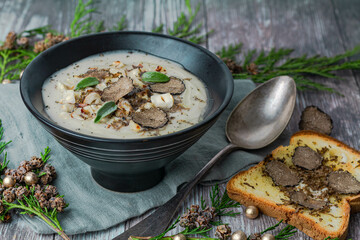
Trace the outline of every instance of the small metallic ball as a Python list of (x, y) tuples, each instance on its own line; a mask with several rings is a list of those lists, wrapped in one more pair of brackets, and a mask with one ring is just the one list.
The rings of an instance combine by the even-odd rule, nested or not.
[(27, 172), (25, 175), (24, 180), (27, 185), (32, 185), (37, 183), (38, 181), (38, 176), (33, 172)]
[(3, 186), (7, 188), (13, 187), (15, 185), (16, 181), (13, 177), (9, 176), (6, 176), (3, 180)]
[(2, 82), (2, 84), (10, 84), (11, 82), (12, 81), (8, 79), (4, 79)]
[(240, 230), (235, 232), (234, 232), (231, 237), (231, 240), (246, 240), (247, 238), (246, 234), (242, 231)]
[(271, 234), (264, 234), (261, 238), (261, 240), (275, 240), (275, 237)]
[(257, 207), (253, 206), (248, 206), (245, 211), (245, 214), (247, 218), (254, 219), (258, 217), (259, 213), (259, 211)]
[(21, 79), (23, 75), (24, 71), (23, 69), (20, 73), (19, 78)]
[(174, 240), (186, 240), (186, 236), (182, 234), (178, 234), (174, 236), (173, 239)]

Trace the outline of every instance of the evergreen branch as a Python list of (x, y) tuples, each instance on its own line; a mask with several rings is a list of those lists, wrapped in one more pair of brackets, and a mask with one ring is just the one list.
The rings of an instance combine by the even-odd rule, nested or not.
[(230, 208), (236, 208), (241, 206), (241, 204), (229, 198), (229, 197), (226, 190), (225, 191), (222, 196), (221, 196), (218, 184), (216, 184), (216, 185), (212, 187), (212, 189), (210, 193), (210, 196), (212, 207), (214, 207), (217, 215), (220, 216), (231, 216), (233, 217), (241, 213), (235, 212), (231, 210), (227, 210)]
[(127, 27), (127, 22), (126, 15), (123, 15), (120, 20), (120, 21), (117, 22), (116, 26), (114, 26), (112, 30), (117, 31), (122, 31), (126, 29)]
[[(35, 191), (35, 185), (30, 190), (30, 194), (27, 196), (24, 195), (22, 200), (17, 199), (17, 201), (12, 203), (8, 202), (3, 199), (2, 201), (5, 207), (5, 211), (0, 215), (0, 220), (4, 221), (7, 213), (13, 209), (18, 209), (23, 211), (19, 214), (22, 214), (36, 215), (46, 223), (64, 239), (69, 240), (71, 239), (66, 235), (61, 226), (57, 218), (58, 213), (55, 208), (50, 211), (46, 207), (42, 208), (38, 200), (34, 197)], [(45, 148), (45, 154), (41, 153), (42, 158), (45, 163), (50, 157), (49, 155), (51, 151), (49, 147)], [(0, 133), (1, 137), (3, 135)], [(68, 206), (66, 204), (65, 208)], [(28, 186), (25, 187), (28, 189)], [(59, 196), (62, 197), (64, 196)]]
[[(180, 16), (177, 19), (173, 24), (172, 28), (168, 28), (167, 31), (168, 34), (179, 38), (183, 38), (188, 40), (197, 44), (200, 44), (204, 42), (206, 37), (212, 33), (214, 31), (211, 31), (207, 34), (201, 35), (200, 32), (202, 27), (202, 23), (200, 23), (195, 26), (194, 25), (194, 21), (200, 9), (200, 4), (197, 5), (195, 11), (193, 12), (191, 7), (190, 0), (186, 0), (185, 3), (186, 7), (188, 11), (188, 14), (181, 12)], [(152, 32), (162, 32), (163, 30), (163, 23), (159, 26), (154, 28)]]
[[(356, 55), (360, 54), (360, 45), (344, 53), (332, 57), (328, 57), (316, 55), (311, 57), (304, 55), (300, 57), (290, 57), (294, 50), (282, 48), (279, 49), (273, 48), (267, 53), (264, 51), (257, 52), (256, 50), (250, 50), (242, 56), (243, 61), (240, 61), (238, 64), (240, 71), (232, 73), (234, 78), (243, 79), (250, 79), (256, 82), (262, 83), (274, 77), (285, 75), (291, 76), (295, 81), (299, 90), (304, 90), (313, 89), (331, 92), (333, 93), (338, 91), (323, 84), (313, 81), (308, 77), (317, 76), (325, 78), (339, 78), (336, 74), (337, 71), (348, 70), (360, 70), (360, 60), (347, 60), (347, 59)], [(235, 61), (235, 56), (241, 53), (241, 43), (234, 46), (230, 45), (222, 48), (222, 50), (216, 53), (223, 59), (229, 58)]]
[(160, 25), (154, 28), (153, 28), (152, 32), (157, 33), (162, 33), (163, 32), (164, 24), (160, 24)]
[[(276, 236), (275, 234), (275, 239), (289, 239), (287, 238), (294, 236), (297, 231), (298, 230), (293, 230), (296, 228), (290, 225), (288, 225), (280, 231)], [(268, 228), (261, 232), (261, 234), (263, 234), (269, 231), (275, 230), (282, 222), (284, 220), (280, 220), (278, 223)]]
[[(1, 176), (3, 172), (6, 168), (9, 163), (9, 160), (7, 160), (7, 153), (5, 152), (3, 161), (0, 164), (0, 174)], [(4, 152), (5, 148), (8, 144), (12, 142), (13, 141), (10, 141), (6, 142), (0, 142), (0, 155)], [(0, 118), (0, 139), (1, 141), (4, 133), (4, 130), (2, 125), (2, 121)]]
[(50, 157), (50, 155), (51, 149), (47, 146), (44, 151), (44, 153), (41, 152), (41, 157), (44, 164), (46, 164)]
[(89, 8), (89, 6), (93, 4), (93, 0), (90, 0), (84, 4), (82, 0), (79, 0), (78, 4), (75, 9), (74, 18), (70, 26), (71, 32), (71, 37), (77, 37), (81, 35), (90, 33), (94, 30), (92, 30), (95, 25), (95, 21), (90, 21), (90, 17), (86, 18), (89, 14), (96, 11), (96, 8)]
[(205, 228), (197, 227), (199, 228), (191, 229), (187, 228), (178, 234), (189, 235), (197, 235), (195, 234), (203, 235), (207, 233), (213, 229), (211, 228)]
[(5, 49), (0, 51), (0, 83), (5, 79), (13, 80), (18, 79), (21, 72), (38, 54), (28, 49), (19, 49), (11, 50)]
[(164, 231), (164, 232), (157, 236), (155, 237), (149, 239), (151, 240), (157, 240), (161, 239), (170, 231), (176, 228), (177, 223), (180, 221), (180, 217), (178, 217), (173, 224)]
[(33, 196), (34, 192), (32, 188), (32, 192), (28, 197), (24, 196), (24, 200), (23, 201), (19, 200), (17, 202), (19, 203), (10, 203), (3, 200), (3, 204), (6, 206), (6, 210), (2, 216), (1, 217), (3, 221), (4, 219), (4, 215), (12, 209), (19, 209), (24, 210), (20, 213), (23, 214), (35, 215), (40, 218), (46, 223), (64, 239), (66, 240), (70, 240), (70, 239), (65, 233), (60, 225), (60, 224), (57, 218), (57, 212), (52, 211), (50, 214), (47, 209), (45, 210), (42, 209), (37, 199)]
[(216, 53), (221, 59), (227, 58), (231, 59), (235, 61), (235, 58), (237, 54), (241, 53), (241, 51), (243, 44), (241, 43), (240, 43), (233, 45), (231, 44), (226, 47), (222, 47), (221, 51), (216, 52)]

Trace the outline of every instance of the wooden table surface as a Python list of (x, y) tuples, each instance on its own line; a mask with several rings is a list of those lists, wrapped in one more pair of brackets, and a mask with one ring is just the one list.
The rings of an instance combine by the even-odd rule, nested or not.
[[(307, 1), (275, 0), (265, 1), (226, 0), (222, 1), (208, 0), (192, 1), (192, 6), (201, 5), (196, 22), (203, 22), (202, 33), (214, 30), (214, 34), (208, 37), (203, 45), (211, 51), (217, 51), (223, 46), (232, 43), (244, 42), (244, 51), (255, 48), (268, 50), (274, 47), (284, 47), (296, 49), (294, 55), (298, 56), (306, 53), (310, 55), (320, 54), (331, 56), (341, 53), (360, 43), (360, 1), (353, 0), (329, 0)], [(312, 91), (298, 92), (295, 111), (288, 128), (292, 132), (297, 131), (300, 113), (307, 105), (315, 105), (323, 109), (333, 117), (334, 125), (333, 136), (355, 148), (360, 149), (360, 72), (352, 71), (344, 71), (342, 80), (326, 80), (329, 85), (341, 92), (344, 96), (324, 92)], [(0, 0), (0, 40), (4, 40), (7, 33), (12, 30), (18, 32), (24, 30), (49, 24), (58, 31), (69, 34), (69, 28), (77, 1), (43, 0)], [(91, 19), (104, 19), (107, 27), (112, 27), (126, 13), (128, 22), (128, 30), (150, 31), (163, 22), (166, 28), (171, 26), (181, 12), (186, 10), (184, 1), (178, 0), (129, 1), (123, 0), (99, 1), (93, 5), (99, 9), (100, 14), (92, 14)], [(22, 240), (45, 239), (61, 239), (56, 234), (48, 235), (40, 235), (35, 233), (15, 217), (13, 223), (0, 225), (0, 239), (18, 239)], [(261, 216), (254, 220), (247, 219), (243, 214), (235, 218), (222, 218), (229, 223), (233, 230), (242, 230), (247, 234), (258, 232), (277, 222), (268, 216)], [(140, 220), (143, 216), (103, 231), (87, 233), (71, 236), (71, 239), (111, 239)], [(204, 195), (208, 201), (210, 187), (197, 186), (181, 209), (179, 215), (192, 203), (200, 204), (200, 196)], [(360, 213), (351, 215), (349, 233), (348, 238), (360, 239)], [(304, 234), (300, 232), (291, 239), (311, 239)], [(221, 188), (226, 188), (224, 183)], [(325, 80), (317, 79), (321, 82)]]

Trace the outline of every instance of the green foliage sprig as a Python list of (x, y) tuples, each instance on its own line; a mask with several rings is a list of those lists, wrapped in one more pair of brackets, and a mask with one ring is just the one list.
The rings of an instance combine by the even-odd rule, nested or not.
[[(70, 240), (70, 238), (66, 235), (61, 226), (59, 220), (58, 222), (57, 215), (58, 213), (55, 208), (51, 211), (46, 208), (41, 208), (39, 201), (34, 196), (35, 192), (35, 188), (34, 186), (30, 188), (30, 192), (29, 196), (23, 196), (24, 199), (22, 200), (17, 199), (17, 201), (12, 203), (8, 202), (3, 199), (2, 202), (5, 207), (5, 211), (0, 215), (0, 220), (4, 221), (6, 217), (7, 213), (13, 209), (17, 209), (22, 210), (19, 214), (29, 214), (30, 216), (35, 215), (37, 216), (50, 226), (53, 230), (59, 234), (63, 239)], [(47, 146), (44, 151), (44, 155), (41, 151), (42, 160), (46, 163), (49, 160), (50, 156), (51, 149)], [(58, 197), (63, 197), (62, 195)], [(67, 203), (66, 207), (69, 205)]]
[[(94, 27), (96, 24), (96, 22), (90, 20), (90, 17), (88, 17), (89, 14), (95, 12), (97, 8), (88, 8), (93, 4), (93, 0), (90, 0), (84, 4), (82, 0), (79, 0), (75, 10), (73, 22), (72, 20), (70, 27), (71, 32), (70, 36), (73, 37), (77, 37), (86, 34), (88, 34), (95, 31)], [(95, 29), (99, 30), (99, 27), (95, 28)]]
[[(216, 184), (216, 185), (212, 187), (210, 194), (211, 205), (215, 208), (217, 216), (229, 216), (234, 217), (242, 213), (238, 212), (234, 212), (233, 210), (228, 210), (233, 208), (237, 208), (241, 206), (241, 204), (229, 198), (226, 189), (222, 195), (220, 191), (218, 184)], [(202, 199), (202, 207), (202, 209), (204, 205)]]
[[(193, 11), (191, 5), (190, 0), (186, 0), (185, 3), (188, 13), (181, 12), (180, 16), (177, 19), (173, 24), (172, 29), (170, 28), (167, 29), (167, 33), (172, 36), (186, 39), (197, 44), (200, 44), (204, 42), (206, 37), (214, 31), (211, 31), (206, 34), (200, 34), (202, 26), (202, 22), (194, 26), (194, 21), (200, 9), (200, 4), (197, 5), (194, 12)], [(163, 32), (164, 23), (154, 28), (152, 32), (156, 32), (160, 33)]]
[(41, 152), (40, 155), (41, 153), (41, 157), (44, 164), (46, 164), (50, 157), (50, 155), (51, 149), (47, 146), (44, 151), (44, 153)]
[[(0, 174), (1, 176), (3, 172), (6, 168), (9, 162), (9, 160), (7, 160), (7, 153), (5, 152), (3, 161), (0, 164)], [(4, 151), (7, 145), (13, 141), (9, 141), (7, 142), (1, 141), (0, 143), (0, 156)], [(4, 134), (4, 130), (2, 125), (2, 121), (0, 118), (0, 140), (2, 140), (3, 134)]]
[[(287, 239), (293, 236), (294, 236), (297, 231), (296, 228), (290, 225), (288, 225), (280, 231), (276, 236), (275, 234), (275, 239)], [(284, 220), (280, 220), (278, 223), (268, 228), (261, 232), (261, 234), (263, 234), (269, 231), (275, 230), (282, 222)]]
[(17, 49), (13, 50), (5, 49), (4, 50), (0, 50), (0, 83), (5, 79), (13, 80), (15, 79), (19, 79), (21, 71), (35, 58), (38, 54), (32, 51), (33, 50), (23, 49)]
[(126, 15), (123, 15), (119, 21), (117, 23), (112, 29), (112, 30), (117, 31), (121, 31), (126, 29), (127, 27), (127, 22)]
[[(262, 51), (258, 52), (257, 50), (253, 49), (242, 55), (242, 59), (238, 64), (242, 69), (240, 73), (233, 73), (233, 78), (244, 79), (250, 79), (256, 82), (264, 82), (274, 77), (285, 75), (291, 76), (297, 84), (297, 88), (300, 90), (316, 89), (331, 92), (336, 92), (336, 90), (325, 85), (311, 80), (310, 77), (314, 76), (318, 76), (326, 78), (334, 78), (339, 79), (335, 72), (343, 70), (355, 69), (356, 70), (360, 69), (360, 60), (346, 60), (360, 53), (360, 45), (353, 49), (332, 57), (328, 57), (316, 55), (311, 57), (304, 55), (300, 57), (290, 57), (294, 50), (283, 48), (278, 49), (274, 48), (268, 52)], [(218, 55), (223, 59), (228, 58), (235, 60), (236, 55), (241, 54), (241, 43), (234, 46), (230, 45), (217, 52)]]

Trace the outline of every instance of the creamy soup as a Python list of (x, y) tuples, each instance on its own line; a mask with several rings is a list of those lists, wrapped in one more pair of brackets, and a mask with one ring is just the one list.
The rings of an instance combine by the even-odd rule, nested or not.
[[(191, 126), (201, 121), (206, 110), (208, 98), (205, 84), (177, 63), (140, 52), (130, 51), (113, 51), (91, 56), (74, 63), (67, 67), (56, 72), (45, 81), (42, 90), (43, 99), (46, 112), (52, 120), (62, 127), (84, 134), (108, 138), (138, 138), (163, 135), (175, 132)], [(107, 115), (103, 112), (111, 113)]]

